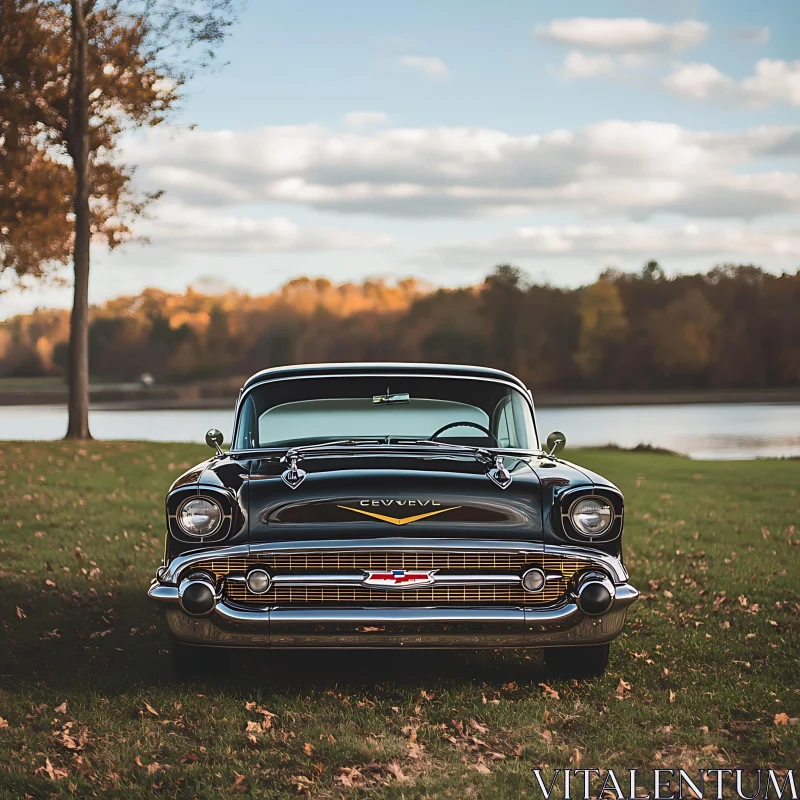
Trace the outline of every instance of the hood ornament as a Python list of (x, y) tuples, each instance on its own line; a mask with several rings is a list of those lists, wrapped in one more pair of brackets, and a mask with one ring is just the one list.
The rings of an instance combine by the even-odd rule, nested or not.
[(288, 463), (288, 468), (282, 473), (281, 477), (283, 481), (289, 488), (293, 490), (298, 488), (306, 478), (307, 474), (304, 470), (300, 469), (297, 465), (300, 455), (295, 451), (289, 450), (282, 460)]
[(486, 472), (488, 477), (497, 485), (502, 489), (506, 489), (512, 482), (512, 477), (509, 471), (504, 465), (503, 455), (494, 455), (494, 466)]

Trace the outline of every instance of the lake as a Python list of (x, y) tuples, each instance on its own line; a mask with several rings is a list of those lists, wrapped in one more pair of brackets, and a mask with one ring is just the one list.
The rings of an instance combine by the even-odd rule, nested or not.
[[(728, 404), (704, 404), (545, 408), (537, 410), (538, 433), (543, 440), (551, 430), (563, 430), (570, 448), (614, 444), (627, 448), (642, 443), (677, 451), (698, 459), (721, 460), (800, 456), (800, 404), (732, 403)], [(225, 409), (155, 410), (104, 407), (90, 410), (90, 424), (93, 435), (98, 439), (203, 442), (206, 430), (215, 426), (230, 436), (233, 412)], [(63, 437), (67, 423), (67, 410), (60, 406), (0, 406), (0, 439), (31, 440), (51, 440)]]

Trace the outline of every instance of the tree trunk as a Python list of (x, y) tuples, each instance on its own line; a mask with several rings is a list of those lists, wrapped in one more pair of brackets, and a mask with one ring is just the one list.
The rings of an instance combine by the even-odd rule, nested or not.
[(68, 366), (69, 396), (68, 400), (69, 420), (66, 439), (91, 439), (88, 417), (89, 401), (88, 312), (88, 290), (90, 259), (89, 169), (89, 108), (87, 82), (87, 36), (84, 0), (71, 0), (72, 41), (70, 87), (70, 116), (68, 125), (67, 146), (73, 161), (76, 180), (74, 199), (75, 233), (73, 258), (74, 264), (74, 297), (70, 323), (69, 355)]

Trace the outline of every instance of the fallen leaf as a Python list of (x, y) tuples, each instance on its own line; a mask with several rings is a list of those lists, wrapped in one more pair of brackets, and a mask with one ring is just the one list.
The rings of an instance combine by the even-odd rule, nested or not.
[(478, 763), (473, 766), (479, 774), (491, 774), (491, 770), (483, 763)]
[(54, 709), (54, 712), (58, 714), (62, 714), (66, 713), (67, 709), (67, 703), (65, 700), (64, 702), (58, 706)]
[(387, 772), (393, 775), (398, 782), (405, 782), (409, 779), (407, 777), (403, 772), (398, 761), (395, 760), (388, 763), (385, 768)]
[(158, 717), (160, 716), (158, 712), (146, 701), (144, 701), (144, 706), (147, 712), (148, 712), (154, 716)]
[(46, 772), (50, 779), (55, 782), (68, 776), (68, 771), (63, 769), (54, 767), (49, 758), (50, 757), (46, 757), (44, 766), (37, 769), (36, 772)]
[(21, 608), (17, 606), (16, 609), (16, 614), (19, 619), (23, 619), (27, 618), (25, 613)]
[(469, 723), (472, 728), (479, 733), (484, 734), (488, 733), (488, 727), (483, 725), (479, 723), (474, 719), (470, 719)]
[(309, 743), (305, 743), (304, 746), (304, 753), (309, 756), (313, 755), (314, 751), (314, 747)]
[(631, 684), (627, 682), (623, 679), (620, 679), (616, 692), (616, 697), (619, 699), (624, 699), (626, 693), (629, 693), (631, 689)]
[(234, 771), (235, 780), (233, 786), (234, 789), (239, 792), (244, 792), (248, 791), (248, 787), (245, 781), (246, 781), (245, 776)]
[(669, 701), (672, 705), (675, 701), (675, 694), (673, 690), (669, 690)]
[(561, 699), (559, 693), (546, 684), (540, 683), (539, 685), (543, 688), (546, 694), (553, 699), (557, 700)]
[(9, 727), (8, 722), (4, 718), (0, 717), (0, 729), (8, 728)]
[(781, 725), (789, 725), (789, 717), (787, 713), (781, 712), (774, 715), (774, 723), (776, 726)]

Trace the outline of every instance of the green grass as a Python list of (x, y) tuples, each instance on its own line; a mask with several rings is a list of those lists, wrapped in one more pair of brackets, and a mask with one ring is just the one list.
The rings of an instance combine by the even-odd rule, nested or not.
[(242, 655), (228, 678), (196, 683), (179, 682), (172, 676), (164, 627), (144, 593), (163, 552), (163, 494), (173, 477), (208, 454), (206, 447), (127, 443), (57, 444), (0, 443), (0, 718), (0, 797), (323, 797), (539, 797), (531, 767), (693, 768), (795, 766), (800, 745), (800, 689), (798, 630), (800, 626), (800, 462), (711, 463), (649, 453), (573, 452), (569, 457), (616, 480), (627, 496), (627, 564), (644, 598), (632, 609), (624, 635), (615, 642), (607, 675), (583, 682), (549, 679), (536, 652), (260, 653)]

